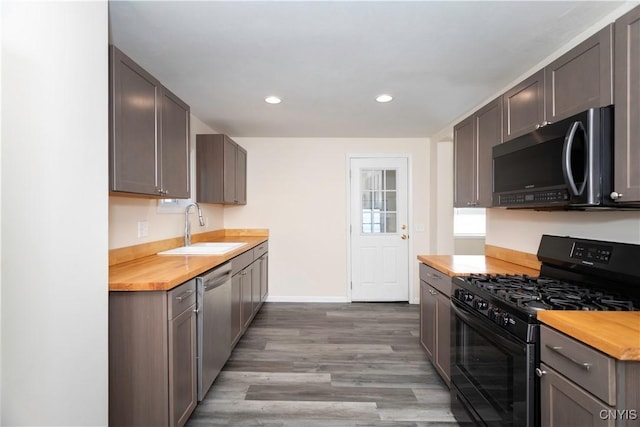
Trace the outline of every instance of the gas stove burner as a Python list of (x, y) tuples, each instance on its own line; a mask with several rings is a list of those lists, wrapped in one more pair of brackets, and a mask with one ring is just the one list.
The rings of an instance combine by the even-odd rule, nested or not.
[(534, 301), (529, 301), (524, 303), (525, 306), (536, 311), (541, 310), (545, 310), (552, 309), (552, 307), (547, 304), (538, 300), (532, 300)]
[(640, 310), (640, 306), (634, 305), (633, 300), (597, 289), (548, 277), (535, 277), (524, 275), (498, 275), (476, 274), (463, 278), (465, 283), (490, 294), (496, 299), (506, 302), (514, 306), (513, 310), (519, 310), (531, 313), (541, 310), (601, 310), (624, 311)]

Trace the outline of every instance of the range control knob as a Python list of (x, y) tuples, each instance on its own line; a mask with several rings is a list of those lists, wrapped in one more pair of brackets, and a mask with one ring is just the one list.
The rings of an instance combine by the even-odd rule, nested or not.
[(479, 310), (483, 310), (487, 309), (488, 305), (487, 302), (481, 299), (476, 299), (474, 302), (474, 307)]
[(464, 301), (469, 302), (473, 301), (474, 297), (474, 295), (473, 294), (469, 292), (465, 292), (464, 295)]
[(504, 326), (508, 326), (509, 322), (510, 322), (511, 318), (507, 313), (505, 313), (501, 316), (500, 321), (500, 323)]

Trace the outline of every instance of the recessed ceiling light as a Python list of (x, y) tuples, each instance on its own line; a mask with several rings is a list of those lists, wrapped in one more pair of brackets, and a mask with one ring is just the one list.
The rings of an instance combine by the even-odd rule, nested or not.
[(382, 94), (376, 97), (376, 101), (380, 103), (385, 103), (389, 102), (393, 100), (393, 97), (390, 95), (386, 94)]
[(270, 104), (277, 104), (281, 103), (282, 99), (276, 96), (269, 96), (265, 98), (265, 102), (269, 103)]

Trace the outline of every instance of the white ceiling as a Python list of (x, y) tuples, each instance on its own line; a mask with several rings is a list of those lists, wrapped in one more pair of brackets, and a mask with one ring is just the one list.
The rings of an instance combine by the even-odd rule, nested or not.
[[(110, 40), (191, 106), (192, 113), (219, 132), (234, 136), (363, 137), (427, 137), (439, 131), (470, 109), (483, 101), (623, 4), (611, 1), (475, 2), (427, 1), (329, 2), (221, 1), (110, 1)], [(390, 104), (378, 104), (373, 99), (383, 92), (396, 97)], [(278, 105), (265, 104), (266, 95), (280, 95), (284, 101)]]

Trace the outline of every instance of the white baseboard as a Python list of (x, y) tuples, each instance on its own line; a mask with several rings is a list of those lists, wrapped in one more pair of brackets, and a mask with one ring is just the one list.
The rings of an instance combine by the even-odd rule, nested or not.
[(292, 296), (268, 296), (265, 302), (298, 302), (321, 303), (346, 303), (351, 302), (345, 297), (314, 297)]
[[(351, 302), (345, 297), (313, 297), (291, 296), (268, 296), (265, 302), (298, 302), (321, 303), (346, 303)], [(419, 304), (419, 300), (413, 300), (408, 303), (413, 304)]]

